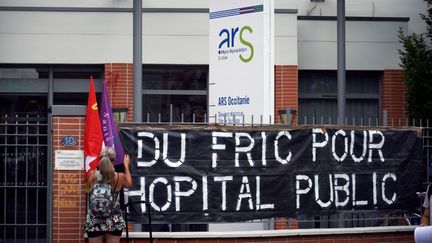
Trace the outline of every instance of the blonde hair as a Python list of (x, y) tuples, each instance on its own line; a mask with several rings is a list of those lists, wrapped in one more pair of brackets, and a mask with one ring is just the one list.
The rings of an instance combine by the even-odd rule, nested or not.
[(104, 182), (105, 183), (113, 183), (113, 180), (115, 175), (115, 171), (113, 163), (110, 159), (109, 157), (102, 157), (99, 164), (99, 170), (103, 177), (102, 179)]
[(100, 158), (107, 157), (114, 163), (116, 158), (116, 154), (115, 150), (111, 147), (106, 147), (102, 148), (102, 149), (100, 153)]

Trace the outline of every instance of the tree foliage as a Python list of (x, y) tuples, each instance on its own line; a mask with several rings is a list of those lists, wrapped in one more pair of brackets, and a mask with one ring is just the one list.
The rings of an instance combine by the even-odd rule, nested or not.
[(432, 43), (432, 0), (425, 0), (427, 7), (427, 14), (420, 14), (427, 25), (426, 33), (419, 34), (413, 33), (406, 36), (400, 29), (399, 34), (400, 41), (403, 46), (403, 50), (399, 50), (401, 62), (400, 66), (403, 68), (402, 74), (406, 87), (406, 99), (409, 118), (414, 119), (432, 119), (432, 49), (428, 44)]
[(432, 40), (432, 0), (423, 0), (426, 2), (427, 6), (427, 14), (421, 14), (422, 19), (426, 22), (427, 26), (427, 31), (426, 33), (428, 37)]

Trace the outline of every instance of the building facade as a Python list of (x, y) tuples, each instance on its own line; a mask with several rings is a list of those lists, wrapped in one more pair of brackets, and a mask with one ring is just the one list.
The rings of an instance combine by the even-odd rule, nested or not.
[[(96, 92), (101, 93), (102, 80), (106, 80), (113, 109), (126, 112), (125, 121), (133, 121), (132, 0), (68, 1), (24, 0), (20, 1), (5, 0), (0, 2), (0, 115), (2, 119), (0, 150), (1, 157), (0, 172), (0, 234), (0, 239), (50, 239), (54, 241), (83, 239), (82, 232), (86, 199), (81, 171), (56, 170), (54, 163), (54, 150), (82, 150), (86, 102), (90, 75), (96, 79)], [(150, 122), (207, 122), (208, 113), (209, 31), (208, 1), (196, 0), (145, 0), (143, 4), (143, 62), (142, 120)], [(402, 48), (397, 33), (425, 32), (425, 24), (418, 15), (426, 10), (423, 0), (353, 0), (346, 2), (346, 30), (347, 106), (346, 123), (352, 125), (403, 125), (406, 117), (403, 83), (398, 50)], [(296, 110), (294, 121), (300, 124), (335, 124), (337, 119), (336, 24), (336, 0), (313, 1), (307, 0), (286, 1), (275, 0), (275, 79), (274, 122), (280, 122), (279, 110)], [(65, 144), (63, 140), (66, 135), (78, 138), (74, 144)]]

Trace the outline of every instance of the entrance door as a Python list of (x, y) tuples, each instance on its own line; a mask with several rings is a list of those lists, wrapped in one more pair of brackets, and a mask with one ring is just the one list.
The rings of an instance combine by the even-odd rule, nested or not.
[(0, 206), (0, 242), (46, 242), (48, 228), (47, 215), (47, 174), (48, 154), (47, 114), (46, 110), (47, 104), (47, 95), (36, 95), (0, 94)]

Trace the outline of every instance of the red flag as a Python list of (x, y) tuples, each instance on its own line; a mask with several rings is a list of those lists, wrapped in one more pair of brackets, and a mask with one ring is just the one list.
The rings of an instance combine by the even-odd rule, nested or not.
[(103, 140), (102, 132), (99, 115), (94, 86), (93, 76), (90, 79), (90, 88), (88, 97), (88, 101), (86, 115), (86, 121), (84, 143), (85, 165), (85, 171), (86, 177), (89, 172), (97, 167), (99, 163), (99, 156), (102, 148)]

